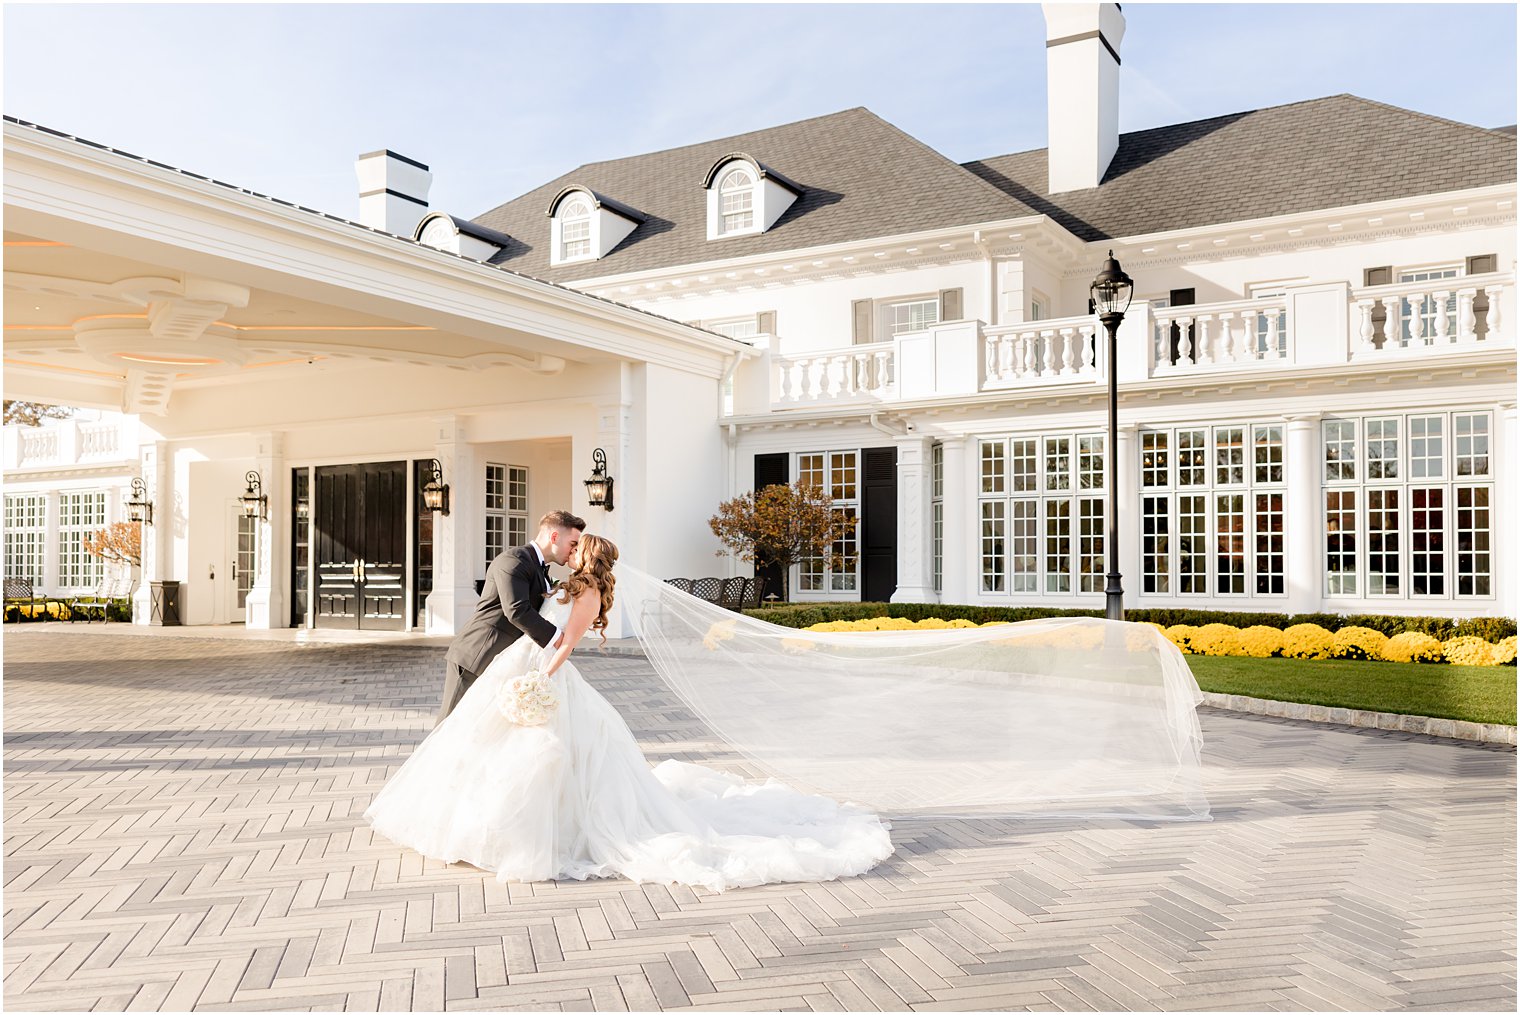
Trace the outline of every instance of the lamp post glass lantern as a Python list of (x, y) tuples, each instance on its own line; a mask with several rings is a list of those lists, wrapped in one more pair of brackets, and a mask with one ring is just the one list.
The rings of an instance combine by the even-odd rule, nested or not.
[(242, 504), (244, 515), (251, 518), (267, 519), (267, 497), (262, 492), (261, 478), (258, 472), (251, 470), (245, 474), (246, 488), (244, 494), (239, 498)]
[(427, 467), (431, 474), (421, 491), (424, 505), (428, 510), (449, 515), (449, 486), (442, 482), (441, 463), (436, 459), (430, 459)]
[(1124, 620), (1122, 578), (1119, 572), (1118, 535), (1117, 458), (1118, 449), (1117, 402), (1117, 332), (1132, 299), (1133, 283), (1110, 251), (1107, 258), (1090, 288), (1094, 311), (1107, 331), (1108, 351), (1106, 366), (1108, 377), (1108, 434), (1106, 447), (1107, 519), (1108, 568), (1105, 587), (1106, 606), (1105, 615), (1108, 620)]
[(584, 481), (587, 489), (588, 503), (593, 507), (600, 507), (607, 511), (613, 510), (613, 478), (607, 474), (607, 461), (605, 452), (598, 447), (593, 453), (594, 468), (591, 478)]
[(146, 487), (144, 481), (140, 478), (134, 478), (131, 482), (131, 495), (124, 504), (128, 511), (128, 518), (129, 522), (145, 523), (152, 526), (153, 510), (153, 505), (146, 497)]

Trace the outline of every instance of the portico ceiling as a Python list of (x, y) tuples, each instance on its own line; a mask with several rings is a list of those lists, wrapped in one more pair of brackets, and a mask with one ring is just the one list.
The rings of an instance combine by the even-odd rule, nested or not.
[(356, 225), (49, 134), (6, 123), (4, 254), (4, 390), (7, 397), (164, 415), (176, 390), (298, 371), (390, 364), (462, 370), (508, 367), (539, 374), (557, 374), (569, 364), (666, 357), (714, 376), (737, 350), (731, 341), (619, 305), (491, 268)]

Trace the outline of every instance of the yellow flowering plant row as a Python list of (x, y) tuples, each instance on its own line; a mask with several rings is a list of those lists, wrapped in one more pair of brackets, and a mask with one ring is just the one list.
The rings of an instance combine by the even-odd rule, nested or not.
[(1495, 644), (1473, 636), (1459, 636), (1443, 642), (1422, 632), (1406, 632), (1390, 637), (1366, 627), (1345, 627), (1333, 632), (1315, 624), (1297, 624), (1282, 630), (1258, 625), (1241, 630), (1226, 624), (1154, 626), (1185, 653), (1215, 656), (1281, 657), (1303, 659), (1344, 659), (1485, 666), (1516, 665), (1516, 637), (1510, 636)]

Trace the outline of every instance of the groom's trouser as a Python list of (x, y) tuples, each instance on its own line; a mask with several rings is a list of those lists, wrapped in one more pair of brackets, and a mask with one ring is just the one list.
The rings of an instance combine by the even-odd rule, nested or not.
[(463, 669), (453, 662), (447, 662), (441, 708), (435, 721), (435, 726), (448, 716), (469, 688), (478, 677), (475, 673)]

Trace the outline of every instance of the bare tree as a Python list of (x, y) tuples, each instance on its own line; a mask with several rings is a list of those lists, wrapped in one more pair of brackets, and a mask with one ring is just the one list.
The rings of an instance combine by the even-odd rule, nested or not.
[(39, 426), (44, 420), (69, 418), (76, 411), (69, 407), (17, 400), (4, 400), (4, 423), (28, 426)]

